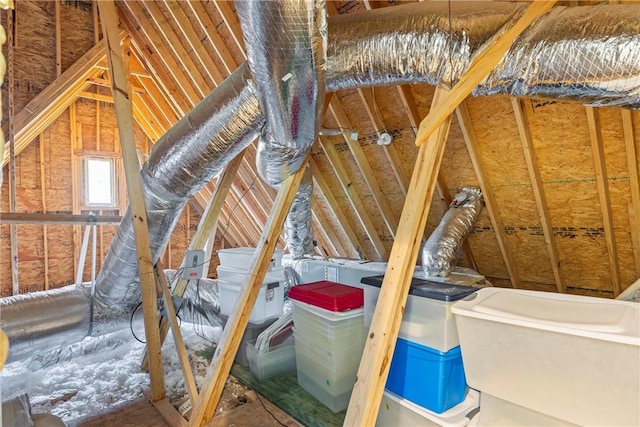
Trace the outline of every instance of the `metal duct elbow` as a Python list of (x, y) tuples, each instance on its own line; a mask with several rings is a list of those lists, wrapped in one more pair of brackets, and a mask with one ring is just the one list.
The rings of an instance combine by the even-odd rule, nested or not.
[(257, 162), (258, 173), (269, 185), (276, 185), (299, 169), (319, 130), (324, 96), (327, 33), (326, 6), (324, 0), (282, 0), (278, 1), (237, 1), (236, 6), (247, 49), (248, 62), (257, 86), (259, 100), (266, 119), (266, 125), (262, 131), (258, 145)]
[(314, 251), (311, 209), (311, 199), (313, 187), (313, 182), (310, 168), (307, 166), (299, 187), (295, 195), (284, 225), (284, 238), (291, 254), (294, 259), (302, 257)]
[[(155, 144), (148, 160), (141, 171), (148, 221), (150, 242), (154, 263), (164, 248), (188, 198), (214, 177), (233, 158), (254, 140), (264, 120), (256, 95), (255, 86), (251, 80), (248, 67), (243, 65), (172, 128)], [(96, 281), (93, 327), (92, 334), (97, 335), (108, 332), (107, 328), (114, 328), (113, 319), (118, 318), (125, 320), (140, 300), (140, 289), (136, 282), (138, 270), (135, 242), (130, 210), (127, 210), (113, 241)]]
[(334, 16), (329, 19), (329, 37), (327, 67), (327, 91), (407, 83), (424, 83), (451, 86), (465, 71), (484, 43), (518, 15), (522, 8), (514, 3), (480, 2), (455, 2), (423, 2), (372, 10), (366, 12)]
[(464, 187), (455, 197), (439, 224), (422, 247), (422, 267), (426, 276), (448, 276), (455, 266), (456, 254), (464, 239), (473, 229), (473, 225), (482, 208), (482, 194), (480, 189)]
[(640, 108), (640, 12), (637, 5), (603, 5), (579, 7), (556, 7), (527, 29), (516, 41), (501, 62), (475, 91), (478, 96), (500, 93), (516, 96), (529, 96), (573, 99), (596, 106), (620, 106)]
[(41, 351), (78, 342), (85, 338), (89, 332), (91, 318), (89, 288), (71, 286), (40, 292), (28, 293), (0, 299), (0, 327), (7, 335), (10, 341), (8, 363), (31, 356)]

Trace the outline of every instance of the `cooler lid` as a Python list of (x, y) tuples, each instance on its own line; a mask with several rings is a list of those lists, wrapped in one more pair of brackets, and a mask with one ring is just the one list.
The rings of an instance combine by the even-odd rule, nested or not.
[[(457, 301), (477, 291), (480, 288), (445, 283), (435, 282), (413, 277), (411, 283), (409, 294), (422, 297), (448, 302), (453, 301)], [(379, 276), (366, 277), (361, 279), (361, 283), (377, 287), (381, 287), (384, 277), (381, 275)]]
[(364, 304), (364, 299), (363, 290), (350, 286), (328, 281), (319, 281), (316, 282), (294, 286), (290, 289), (288, 294), (289, 298), (328, 310), (335, 312), (361, 308)]

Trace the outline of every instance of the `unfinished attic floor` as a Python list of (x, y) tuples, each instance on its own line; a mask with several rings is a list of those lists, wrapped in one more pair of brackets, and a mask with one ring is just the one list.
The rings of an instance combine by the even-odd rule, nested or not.
[[(225, 427), (229, 426), (242, 427), (278, 427), (282, 426), (297, 427), (302, 426), (291, 417), (264, 397), (245, 387), (232, 378), (226, 386), (219, 406), (212, 421), (206, 426), (213, 427)], [(134, 401), (125, 403), (96, 414), (67, 422), (68, 427), (159, 427), (171, 427), (149, 401), (145, 397)]]

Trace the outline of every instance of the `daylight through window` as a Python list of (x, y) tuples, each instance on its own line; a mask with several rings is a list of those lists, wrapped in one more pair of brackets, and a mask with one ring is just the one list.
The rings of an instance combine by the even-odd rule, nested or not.
[(85, 190), (86, 204), (90, 206), (111, 206), (115, 205), (114, 194), (114, 173), (113, 160), (109, 159), (99, 159), (94, 158), (90, 159), (85, 159)]

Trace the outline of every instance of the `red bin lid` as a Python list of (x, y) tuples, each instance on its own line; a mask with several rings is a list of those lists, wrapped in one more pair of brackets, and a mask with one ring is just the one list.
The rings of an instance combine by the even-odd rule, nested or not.
[(290, 298), (299, 301), (331, 311), (336, 312), (360, 308), (364, 305), (363, 289), (328, 281), (319, 281), (311, 283), (295, 286), (290, 289), (288, 294)]

